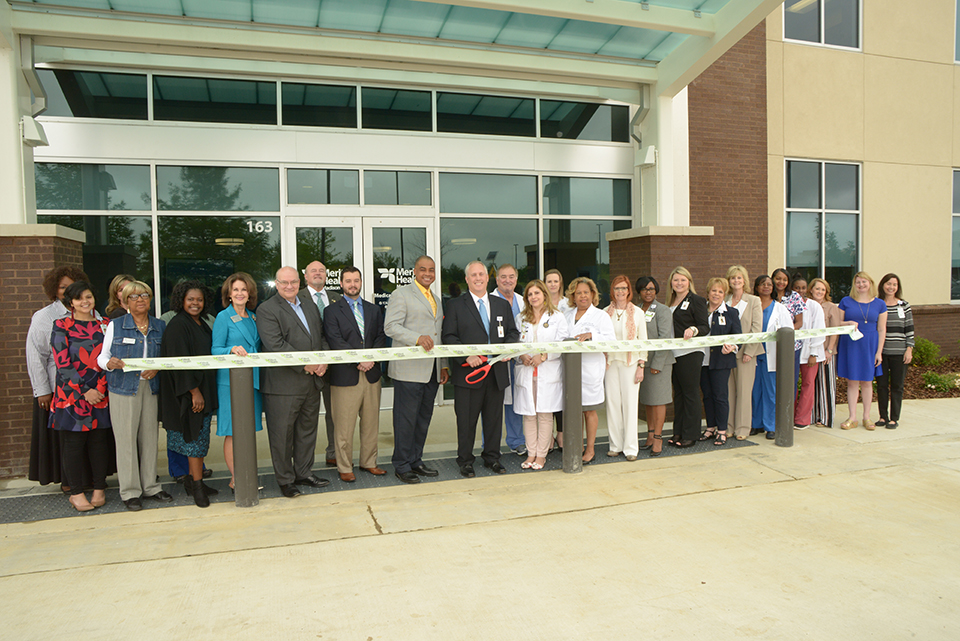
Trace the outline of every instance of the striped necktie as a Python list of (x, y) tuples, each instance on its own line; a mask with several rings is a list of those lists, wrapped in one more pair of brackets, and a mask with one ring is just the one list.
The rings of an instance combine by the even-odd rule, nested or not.
[(321, 293), (319, 292), (315, 293), (316, 302), (317, 306), (322, 320), (323, 317), (325, 306)]
[(362, 306), (362, 299), (358, 299), (353, 302), (353, 307), (354, 315), (357, 321), (361, 337), (361, 338), (365, 338), (364, 331), (364, 322)]

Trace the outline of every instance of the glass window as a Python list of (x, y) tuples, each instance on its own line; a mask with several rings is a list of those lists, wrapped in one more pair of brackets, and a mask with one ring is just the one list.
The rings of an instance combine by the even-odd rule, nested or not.
[(109, 165), (66, 163), (39, 163), (35, 164), (37, 210), (151, 210), (150, 170), (148, 166), (132, 165)]
[(534, 176), (451, 173), (440, 173), (439, 178), (440, 213), (533, 214), (537, 214), (537, 180)]
[(171, 76), (154, 76), (154, 91), (153, 100), (155, 120), (254, 124), (277, 124), (277, 112), (276, 108), (277, 94), (276, 82)]
[(956, 42), (955, 49), (955, 60), (960, 62), (960, 0), (958, 0), (955, 13), (956, 22), (955, 35)]
[(47, 96), (47, 108), (43, 116), (127, 119), (146, 120), (148, 116), (147, 105), (147, 76), (143, 74), (128, 74), (85, 71), (38, 69), (37, 74)]
[(618, 142), (629, 142), (629, 109), (625, 106), (540, 100), (540, 135), (544, 138), (556, 138)]
[(97, 301), (97, 309), (103, 312), (108, 304), (108, 286), (117, 274), (130, 274), (154, 287), (153, 232), (150, 216), (124, 215), (61, 215), (39, 214), (36, 221), (41, 224), (57, 224), (86, 233), (86, 238), (83, 247), (83, 268), (91, 280)]
[(377, 129), (423, 131), (432, 131), (431, 93), (427, 91), (419, 91), (362, 87), (362, 127), (368, 129)]
[[(800, 272), (808, 279), (819, 276), (828, 281), (832, 291), (845, 295), (859, 266), (859, 173), (860, 165), (806, 161), (787, 161), (787, 184), (786, 243), (788, 272)], [(801, 207), (809, 211), (790, 211)]]
[(279, 170), (274, 168), (179, 166), (157, 166), (158, 210), (195, 211), (279, 211)]
[(340, 274), (343, 267), (354, 265), (354, 239), (352, 227), (298, 227), (296, 231), (296, 264), (301, 271), (305, 269), (306, 265), (315, 260), (320, 261), (327, 269), (326, 289), (336, 292), (341, 294)]
[(391, 294), (398, 286), (414, 283), (414, 268), (417, 258), (427, 254), (426, 228), (418, 227), (374, 227), (372, 231), (373, 273), (364, 277), (373, 279), (374, 301), (384, 313)]
[(289, 169), (287, 172), (288, 204), (359, 204), (359, 170), (295, 169)]
[(282, 125), (357, 128), (356, 94), (356, 87), (306, 84), (283, 82), (281, 87), (282, 103)]
[(198, 279), (215, 292), (213, 309), (219, 311), (222, 307), (219, 291), (226, 277), (237, 271), (248, 272), (257, 284), (259, 301), (263, 301), (275, 291), (271, 284), (280, 265), (280, 218), (276, 216), (193, 216), (159, 215), (158, 230), (160, 285), (157, 295), (161, 297), (161, 307), (164, 312), (170, 309), (169, 297), (174, 285), (184, 279)]
[(498, 265), (509, 263), (515, 266), (518, 272), (517, 290), (521, 291), (528, 281), (540, 276), (538, 265), (538, 224), (536, 219), (441, 218), (440, 225), (441, 265), (441, 289), (445, 301), (468, 291), (464, 275), (465, 266), (476, 259), (488, 266), (488, 270), (491, 275), (488, 290), (492, 291), (495, 287), (495, 270)]
[(623, 179), (574, 178), (560, 177), (543, 177), (543, 215), (631, 216), (630, 180)]
[(784, 5), (784, 35), (786, 39), (853, 48), (859, 48), (859, 0), (785, 0)]
[(582, 276), (589, 277), (597, 284), (600, 294), (602, 307), (609, 304), (610, 275), (609, 266), (610, 258), (609, 245), (605, 235), (609, 232), (630, 228), (630, 221), (558, 220), (544, 220), (544, 271), (555, 268), (561, 271), (565, 288), (574, 278)]
[(431, 205), (430, 184), (430, 173), (424, 172), (368, 171), (364, 171), (364, 201), (366, 205)]
[(534, 99), (439, 92), (437, 96), (437, 131), (442, 132), (478, 134), (524, 136), (536, 136), (535, 113)]

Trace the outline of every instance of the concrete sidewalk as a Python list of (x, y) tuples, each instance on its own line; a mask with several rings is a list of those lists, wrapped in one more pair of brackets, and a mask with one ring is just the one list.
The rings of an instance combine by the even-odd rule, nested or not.
[(480, 638), (587, 639), (956, 639), (960, 633), (960, 400), (906, 401), (899, 430), (809, 430), (795, 432), (795, 447), (781, 449), (764, 440), (759, 447), (590, 467), (578, 475), (543, 472), (269, 500), (244, 511), (227, 504), (99, 515), (1, 526), (0, 597), (7, 611), (0, 639), (147, 639), (476, 639)]

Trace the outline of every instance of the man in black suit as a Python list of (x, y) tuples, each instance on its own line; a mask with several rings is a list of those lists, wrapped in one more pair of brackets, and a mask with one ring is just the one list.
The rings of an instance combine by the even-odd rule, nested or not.
[[(301, 494), (296, 485), (306, 485), (319, 488), (329, 484), (329, 480), (318, 478), (312, 471), (316, 441), (322, 376), (326, 369), (326, 365), (262, 367), (260, 378), (271, 453), (276, 479), (284, 496), (293, 498)], [(277, 273), (275, 279), (277, 293), (258, 307), (256, 321), (264, 352), (285, 352), (318, 351), (327, 349), (319, 312), (314, 305), (304, 305), (297, 295), (300, 283), (298, 271), (291, 267), (283, 267)]]
[[(340, 294), (334, 291), (326, 289), (327, 273), (325, 265), (319, 261), (313, 261), (306, 266), (304, 273), (307, 286), (301, 290), (299, 295), (304, 302), (311, 302), (318, 307), (322, 320), (326, 308), (340, 299)], [(334, 425), (331, 398), (331, 389), (328, 372), (323, 377), (324, 384), (321, 391), (324, 411), (327, 440), (325, 455), (325, 461), (328, 466), (336, 466), (335, 451)]]
[[(352, 465), (354, 436), (358, 413), (360, 418), (360, 469), (377, 476), (385, 474), (377, 465), (380, 399), (381, 395), (381, 368), (379, 362), (368, 361), (359, 363), (339, 364), (331, 365), (330, 379), (335, 435), (337, 468), (342, 482), (355, 482)], [(324, 330), (331, 349), (338, 350), (386, 347), (386, 337), (380, 307), (359, 297), (362, 283), (360, 270), (350, 265), (341, 271), (342, 298), (331, 305), (324, 314)]]
[[(499, 461), (503, 414), (504, 391), (509, 383), (509, 372), (506, 360), (495, 364), (481, 382), (470, 384), (465, 379), (468, 374), (483, 363), (479, 356), (451, 359), (451, 378), (455, 388), (455, 408), (458, 436), (458, 463), (463, 477), (475, 477), (473, 448), (478, 418), (482, 418), (484, 466), (497, 473), (506, 473)], [(489, 278), (486, 268), (479, 260), (468, 264), (464, 271), (469, 292), (450, 302), (445, 311), (442, 339), (444, 345), (489, 343), (498, 344), (519, 342), (519, 336), (510, 304), (500, 298), (489, 296), (487, 290)]]

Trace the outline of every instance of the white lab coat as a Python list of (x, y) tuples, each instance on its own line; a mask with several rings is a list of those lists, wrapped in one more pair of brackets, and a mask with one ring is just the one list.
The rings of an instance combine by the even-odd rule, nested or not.
[[(805, 330), (812, 329), (823, 329), (826, 327), (825, 322), (825, 316), (822, 306), (813, 299), (807, 299), (805, 302), (806, 306), (801, 329)], [(818, 363), (825, 361), (825, 354), (824, 350), (825, 336), (803, 339), (800, 358), (801, 365), (807, 364), (808, 360), (811, 355), (815, 356)]]
[[(516, 360), (513, 405), (514, 412), (519, 415), (533, 416), (537, 413), (551, 413), (563, 410), (563, 368), (562, 355), (558, 353), (547, 354), (547, 360), (535, 367), (523, 365), (518, 356)], [(545, 342), (562, 341), (570, 335), (566, 318), (558, 311), (551, 314), (543, 314), (538, 325), (534, 326), (522, 320), (522, 314), (517, 316), (516, 323), (521, 335), (520, 342)], [(533, 373), (537, 369), (537, 395), (535, 404), (533, 393)]]
[[(565, 314), (570, 330), (570, 337), (586, 333), (592, 333), (591, 341), (611, 341), (616, 340), (613, 324), (607, 313), (592, 305), (584, 313), (579, 321), (575, 321), (577, 311), (576, 307), (566, 310)], [(605, 402), (604, 385), (604, 380), (606, 369), (606, 356), (602, 353), (582, 353), (582, 398), (581, 402), (583, 406), (598, 405)]]
[[(793, 319), (789, 312), (784, 305), (778, 302), (773, 301), (774, 308), (767, 326), (763, 328), (762, 332), (774, 332), (783, 327), (793, 327)], [(777, 359), (776, 352), (776, 341), (763, 343), (766, 352), (767, 372), (775, 372)]]

